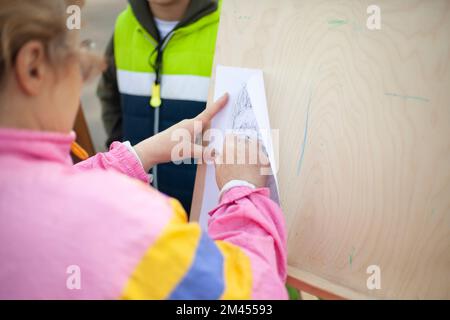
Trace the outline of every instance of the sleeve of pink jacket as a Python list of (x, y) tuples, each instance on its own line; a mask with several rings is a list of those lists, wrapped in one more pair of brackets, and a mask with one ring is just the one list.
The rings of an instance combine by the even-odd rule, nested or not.
[[(166, 298), (179, 298), (183, 299), (210, 298), (234, 299), (238, 298), (259, 299), (287, 299), (287, 292), (285, 288), (287, 259), (286, 254), (286, 234), (283, 214), (279, 206), (269, 198), (268, 188), (254, 189), (246, 187), (235, 187), (225, 193), (217, 207), (210, 212), (207, 234), (197, 224), (178, 219), (175, 233), (179, 235), (181, 227), (186, 237), (192, 237), (194, 232), (200, 240), (192, 248), (196, 260), (203, 263), (193, 262), (191, 266), (180, 279), (171, 291), (167, 293)], [(148, 183), (148, 178), (139, 162), (126, 146), (117, 142), (112, 144), (109, 152), (96, 155), (76, 165), (78, 169), (84, 171), (94, 169), (114, 170)], [(129, 298), (152, 298), (141, 293), (152, 291), (144, 288), (149, 282), (129, 283), (134, 292), (123, 295)], [(173, 241), (169, 231), (160, 235), (161, 241)], [(208, 288), (219, 288), (215, 296), (204, 296)], [(217, 259), (213, 256), (216, 250), (219, 254)], [(139, 274), (145, 274), (147, 270), (140, 270)], [(164, 263), (154, 262), (163, 268)], [(207, 252), (206, 257), (199, 257), (203, 253)], [(206, 290), (200, 290), (203, 284)], [(173, 261), (173, 256), (167, 261)], [(140, 295), (133, 294), (140, 291)], [(173, 206), (179, 209), (180, 205)], [(176, 241), (181, 241), (178, 236)], [(167, 260), (159, 255), (162, 260)], [(150, 273), (148, 277), (153, 278)], [(184, 216), (185, 212), (181, 209)]]
[(279, 206), (269, 198), (269, 189), (263, 188), (255, 190), (247, 187), (235, 187), (224, 194), (218, 206), (210, 212), (210, 218), (208, 222), (208, 232), (212, 239), (225, 241), (241, 248), (250, 259), (252, 276), (252, 298), (261, 299), (274, 297), (285, 298), (286, 292), (285, 288), (287, 259), (286, 254), (286, 238), (284, 218)]
[(93, 169), (114, 170), (120, 173), (122, 173), (132, 178), (138, 179), (144, 182), (148, 183), (149, 181), (147, 173), (143, 169), (138, 159), (130, 152), (126, 146), (119, 142), (115, 142), (111, 144), (109, 152), (99, 153), (82, 162), (77, 163), (74, 167), (82, 171)]

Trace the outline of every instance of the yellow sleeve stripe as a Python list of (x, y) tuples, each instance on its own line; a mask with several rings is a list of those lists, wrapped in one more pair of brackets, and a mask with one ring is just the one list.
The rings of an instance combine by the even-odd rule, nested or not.
[(201, 236), (201, 230), (198, 224), (186, 224), (187, 218), (183, 208), (178, 201), (171, 199), (171, 205), (175, 214), (164, 229), (161, 235), (145, 254), (130, 278), (123, 293), (122, 299), (163, 299), (167, 298), (184, 276), (189, 269), (194, 259), (196, 250)]
[(232, 244), (222, 241), (215, 241), (224, 258), (225, 289), (221, 299), (251, 299), (252, 287), (252, 276), (251, 263), (249, 257), (238, 247)]
[(186, 223), (188, 222), (187, 215), (184, 209), (178, 200), (172, 198), (170, 199), (169, 200), (170, 204), (174, 213), (174, 218), (172, 222), (175, 223)]

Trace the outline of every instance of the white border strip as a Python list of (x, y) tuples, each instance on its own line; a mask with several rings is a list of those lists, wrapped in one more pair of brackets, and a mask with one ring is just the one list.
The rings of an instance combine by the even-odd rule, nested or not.
[[(189, 75), (163, 75), (161, 81), (161, 97), (164, 99), (168, 99), (194, 101), (204, 102), (207, 100), (209, 84), (209, 77)], [(139, 96), (150, 96), (152, 85), (155, 79), (155, 74), (153, 73), (136, 72), (120, 70), (117, 70), (117, 77), (119, 90), (121, 93)]]

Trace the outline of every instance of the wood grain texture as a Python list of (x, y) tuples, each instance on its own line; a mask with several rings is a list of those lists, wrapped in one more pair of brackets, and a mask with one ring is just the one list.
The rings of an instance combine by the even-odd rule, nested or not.
[[(279, 131), (279, 180), (282, 207), (286, 217), (288, 229), (288, 262), (291, 276), (306, 277), (298, 280), (320, 287), (329, 283), (329, 291), (344, 298), (450, 298), (450, 0), (380, 0), (374, 1), (298, 0), (224, 0), (217, 43), (215, 64), (263, 69), (271, 126)], [(367, 6), (375, 4), (381, 8), (381, 30), (370, 31), (366, 26)], [(367, 290), (368, 265), (378, 265), (381, 269), (381, 290)], [(200, 166), (194, 199), (201, 199), (204, 169)], [(199, 208), (194, 205), (193, 217)], [(213, 78), (210, 96), (214, 87)]]

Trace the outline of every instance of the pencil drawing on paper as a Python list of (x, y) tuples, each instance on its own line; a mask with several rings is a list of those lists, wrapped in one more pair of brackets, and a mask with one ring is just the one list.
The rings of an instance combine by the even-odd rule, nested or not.
[[(254, 108), (246, 84), (244, 84), (239, 91), (234, 102), (233, 111), (231, 120), (232, 129), (235, 134), (243, 135), (249, 138), (256, 138), (261, 142), (263, 141), (260, 129), (255, 115)], [(271, 198), (279, 204), (279, 200), (276, 181), (273, 175), (269, 175), (267, 182), (267, 186), (271, 191)], [(261, 147), (263, 153), (268, 157), (267, 147), (262, 142)]]
[(232, 128), (235, 133), (245, 135), (260, 138), (261, 139), (257, 122), (247, 88), (246, 84), (244, 84), (237, 95), (234, 106), (232, 117)]
[[(243, 84), (240, 90), (237, 95), (236, 99), (234, 103), (234, 107), (231, 120), (231, 127), (234, 133), (238, 135), (244, 136), (248, 138), (253, 138), (258, 140), (262, 142), (263, 141), (261, 133), (255, 114), (253, 105), (248, 92), (247, 85)], [(266, 147), (263, 143), (262, 145), (262, 150), (266, 156), (268, 155)]]

